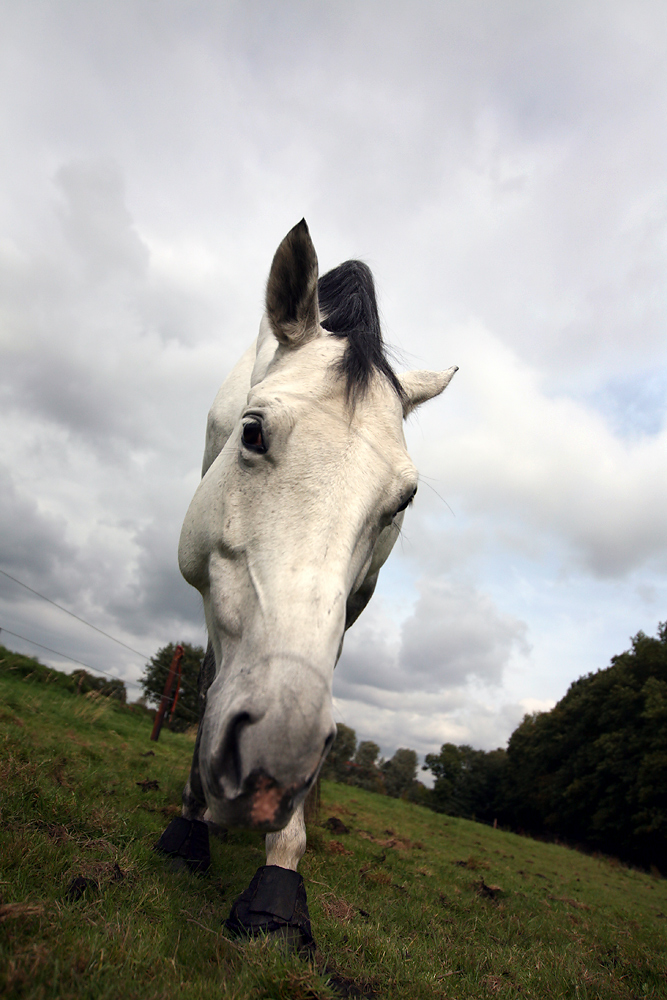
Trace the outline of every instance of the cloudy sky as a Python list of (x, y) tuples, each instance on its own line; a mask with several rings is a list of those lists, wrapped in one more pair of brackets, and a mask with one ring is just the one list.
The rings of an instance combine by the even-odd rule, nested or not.
[(662, 0), (404, 0), (312, 2), (253, 0), (0, 1), (0, 569), (139, 651), (114, 644), (0, 574), (2, 642), (66, 669), (74, 665), (15, 636), (21, 636), (126, 679), (134, 696), (144, 660), (168, 641), (206, 642), (198, 596), (178, 576), (176, 551), (181, 522), (198, 480), (207, 410), (219, 384), (257, 332), (269, 263), (280, 238), (305, 215), (324, 271), (350, 257), (364, 258), (375, 272), (385, 331), (404, 367), (461, 368), (448, 390), (410, 419), (407, 442), (423, 481), (372, 603), (349, 635), (334, 683), (337, 717), (390, 753), (400, 745), (428, 753), (447, 740), (487, 748), (503, 745), (525, 712), (550, 707), (579, 675), (606, 666), (640, 628), (652, 635), (667, 615), (667, 323), (667, 7)]

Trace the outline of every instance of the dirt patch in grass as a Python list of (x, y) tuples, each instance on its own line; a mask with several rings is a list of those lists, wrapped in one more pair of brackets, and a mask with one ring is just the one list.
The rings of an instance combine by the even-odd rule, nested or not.
[(353, 852), (345, 848), (343, 844), (336, 840), (330, 840), (327, 845), (327, 849), (328, 853), (333, 854), (352, 856)]
[(329, 984), (333, 991), (333, 996), (337, 997), (352, 998), (372, 998), (381, 996), (381, 993), (376, 991), (376, 984), (366, 981), (357, 980), (340, 972), (327, 969), (324, 974), (327, 975)]
[(350, 830), (337, 816), (331, 816), (321, 825), (332, 833), (339, 835), (349, 834)]
[(478, 895), (485, 899), (495, 902), (502, 893), (502, 888), (498, 885), (491, 885), (486, 883), (482, 877), (479, 883), (475, 883), (475, 888)]
[(342, 922), (349, 922), (357, 913), (356, 909), (352, 906), (344, 899), (335, 897), (330, 895), (322, 898), (321, 903), (323, 910), (327, 916)]
[(452, 862), (456, 866), (468, 869), (473, 871), (483, 869), (489, 870), (490, 866), (490, 863), (480, 859), (474, 855), (471, 854), (466, 860), (456, 860)]
[[(380, 836), (377, 836), (366, 830), (360, 830), (356, 832), (360, 838), (371, 842), (381, 847), (386, 848), (403, 851), (411, 850), (415, 846), (409, 838), (405, 837), (401, 837), (393, 833), (393, 831), (384, 831), (391, 834), (388, 839)], [(419, 844), (419, 849), (423, 849), (423, 845)]]

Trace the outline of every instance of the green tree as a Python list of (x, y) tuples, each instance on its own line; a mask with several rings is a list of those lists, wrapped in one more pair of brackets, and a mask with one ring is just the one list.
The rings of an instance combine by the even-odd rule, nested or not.
[(407, 795), (416, 781), (417, 763), (417, 753), (413, 749), (399, 748), (391, 759), (382, 763), (381, 770), (384, 778), (386, 793), (390, 796), (397, 798)]
[(492, 822), (496, 815), (498, 791), (505, 764), (505, 751), (501, 749), (489, 752), (475, 749), (468, 745), (458, 746), (447, 742), (442, 746), (439, 754), (426, 754), (424, 767), (432, 772), (435, 778), (430, 804), (437, 811), (465, 818), (474, 818), (483, 822)]
[(348, 779), (348, 783), (369, 791), (384, 792), (383, 774), (377, 764), (380, 747), (372, 741), (362, 741), (359, 745), (354, 756), (350, 770), (350, 775)]
[(417, 778), (404, 796), (409, 801), (427, 808), (433, 808), (432, 797), (432, 789), (428, 788), (420, 781)]
[(123, 681), (119, 679), (93, 676), (87, 671), (82, 669), (78, 669), (72, 672), (72, 677), (76, 679), (78, 692), (84, 694), (90, 691), (96, 691), (105, 696), (120, 700), (124, 705), (127, 701), (127, 693), (125, 685)]
[[(176, 731), (183, 731), (189, 727), (198, 723), (198, 680), (200, 667), (205, 653), (204, 648), (181, 642), (184, 651), (181, 661), (181, 669), (182, 675), (180, 689), (172, 723), (168, 722), (170, 711), (165, 717), (165, 723)], [(144, 675), (140, 681), (146, 701), (158, 706), (160, 702), (176, 647), (175, 643), (170, 643), (157, 652), (146, 665)], [(172, 690), (172, 699), (176, 693), (176, 684)]]
[(357, 739), (354, 729), (339, 722), (335, 740), (321, 770), (321, 777), (327, 780), (331, 780), (343, 783), (347, 780), (349, 772), (349, 764), (355, 754)]
[(563, 699), (549, 712), (526, 716), (509, 741), (504, 789), (505, 808), (504, 821), (532, 831), (546, 831), (644, 865), (653, 864), (667, 872), (667, 623), (662, 623), (655, 639), (640, 632), (632, 639), (632, 649), (612, 658), (611, 666), (574, 681)]

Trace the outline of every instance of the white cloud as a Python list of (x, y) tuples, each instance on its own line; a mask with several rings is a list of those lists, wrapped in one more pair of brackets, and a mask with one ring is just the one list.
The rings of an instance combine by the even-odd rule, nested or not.
[[(616, 436), (601, 415), (568, 397), (548, 395), (538, 372), (483, 328), (472, 324), (458, 331), (461, 370), (436, 414), (429, 414), (428, 422), (446, 428), (445, 432), (414, 443), (413, 452), (419, 467), (427, 467), (446, 488), (446, 495), (470, 514), (495, 519), (497, 527), (511, 526), (521, 535), (556, 539), (570, 548), (571, 556), (592, 573), (602, 576), (623, 574), (652, 560), (664, 566), (667, 550), (667, 431), (628, 439)], [(434, 497), (427, 497), (424, 506), (434, 508)]]
[(506, 665), (515, 649), (524, 655), (529, 651), (525, 639), (525, 625), (510, 616), (501, 614), (487, 595), (481, 594), (465, 583), (433, 578), (419, 581), (419, 599), (399, 627), (379, 600), (365, 611), (364, 615), (346, 635), (344, 650), (336, 672), (336, 688), (339, 695), (365, 687), (367, 698), (380, 698), (382, 704), (399, 703), (406, 692), (413, 692), (430, 704), (430, 692), (455, 692), (472, 679), (493, 685), (499, 683)]
[(359, 728), (362, 738), (375, 738), (390, 755), (403, 740), (424, 754), (444, 742), (474, 742), (489, 748), (507, 739), (503, 732), (510, 719), (515, 725), (523, 713), (513, 706), (497, 710), (503, 675), (510, 661), (528, 655), (525, 624), (500, 612), (491, 599), (464, 582), (452, 582), (436, 578), (419, 581), (419, 598), (400, 623), (380, 598), (346, 635), (344, 651), (335, 673), (334, 694), (341, 721)]
[(489, 598), (460, 583), (435, 579), (422, 581), (420, 587), (420, 598), (412, 615), (403, 623), (400, 659), (403, 669), (411, 675), (413, 684), (421, 688), (436, 680), (443, 686), (462, 683), (472, 678), (489, 683), (499, 682), (514, 646), (526, 653), (525, 625), (509, 616), (500, 614)]

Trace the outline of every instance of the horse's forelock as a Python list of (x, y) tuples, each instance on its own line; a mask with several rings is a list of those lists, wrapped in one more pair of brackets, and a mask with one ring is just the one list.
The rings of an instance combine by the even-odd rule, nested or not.
[(366, 393), (374, 374), (379, 374), (385, 377), (403, 402), (404, 393), (399, 381), (388, 359), (382, 335), (373, 277), (369, 267), (363, 261), (349, 260), (320, 277), (318, 284), (319, 309), (323, 317), (321, 326), (334, 336), (347, 339), (347, 346), (336, 366), (337, 374), (345, 379), (347, 400), (352, 404)]

